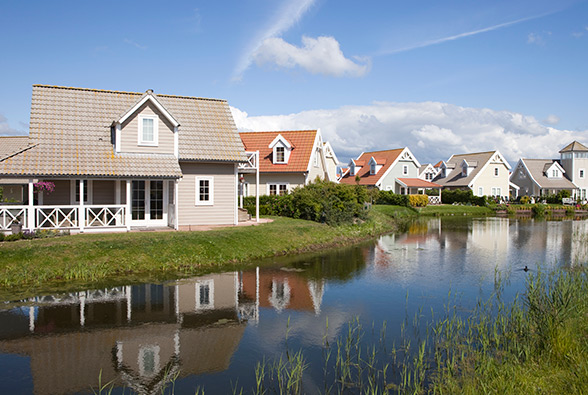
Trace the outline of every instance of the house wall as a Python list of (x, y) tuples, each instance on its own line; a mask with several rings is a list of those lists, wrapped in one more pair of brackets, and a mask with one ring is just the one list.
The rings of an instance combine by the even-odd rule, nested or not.
[[(318, 176), (322, 180), (329, 179), (326, 173), (326, 169), (323, 163), (323, 150), (316, 150), (316, 146), (312, 155), (311, 154), (310, 166), (308, 175), (306, 183), (313, 182)], [(315, 156), (318, 160), (317, 166), (315, 166)]]
[(338, 165), (333, 157), (325, 157), (326, 167), (327, 176), (330, 181), (336, 181), (337, 179), (337, 165)]
[[(509, 198), (509, 171), (506, 165), (502, 163), (489, 163), (477, 176), (471, 188), (475, 196), (479, 196), (479, 187), (483, 187), (483, 195), (487, 196), (492, 194), (492, 188), (501, 188), (501, 196), (505, 198)], [(495, 166), (499, 168), (499, 177), (494, 175)]]
[[(144, 105), (139, 108), (134, 115), (129, 118), (122, 126), (121, 131), (121, 152), (148, 153), (159, 153), (174, 154), (174, 128), (163, 114), (148, 100)], [(138, 138), (139, 114), (148, 115), (157, 115), (159, 119), (158, 124), (158, 146), (138, 146)]]
[(100, 205), (101, 204), (115, 204), (115, 180), (93, 180), (93, 197), (92, 204)]
[[(382, 180), (380, 188), (382, 190), (392, 190), (396, 193), (401, 193), (401, 188), (396, 182), (396, 178), (418, 178), (419, 173), (419, 169), (413, 161), (407, 160), (399, 160), (390, 170), (386, 177)], [(403, 174), (403, 168), (404, 164), (408, 166), (408, 175)]]
[[(517, 166), (510, 180), (515, 184), (520, 187), (519, 192), (518, 191), (519, 196), (537, 196), (539, 193), (539, 189), (533, 181), (528, 173), (524, 167), (523, 165)], [(524, 176), (520, 176), (520, 170), (522, 169)]]
[(196, 283), (200, 283), (212, 281), (213, 285), (213, 291), (214, 309), (235, 308), (237, 304), (236, 295), (235, 272), (227, 272), (229, 273), (216, 274), (204, 276), (192, 279), (185, 284), (179, 284), (178, 289), (179, 294), (178, 301), (179, 313), (191, 313), (195, 311), (196, 305)]
[(71, 180), (44, 180), (46, 181), (50, 181), (54, 183), (55, 187), (54, 191), (50, 195), (45, 194), (43, 197), (43, 205), (66, 205), (75, 204), (69, 200), (71, 200)]
[[(305, 178), (304, 173), (260, 173), (260, 187), (259, 185), (260, 196), (265, 195), (269, 195), (269, 189), (268, 184), (272, 183), (281, 184), (288, 184), (288, 191), (291, 192), (295, 187), (304, 186)], [(255, 184), (256, 178), (255, 174), (248, 173), (244, 175), (245, 182), (248, 183), (248, 188), (246, 196), (255, 196), (256, 189)]]
[[(204, 225), (233, 224), (235, 220), (235, 210), (237, 203), (236, 181), (234, 173), (235, 168), (233, 163), (203, 163), (179, 162), (183, 175), (178, 184), (178, 193), (179, 197), (178, 202), (178, 224), (182, 230), (191, 225)], [(213, 177), (213, 205), (196, 205), (196, 176), (208, 176)]]

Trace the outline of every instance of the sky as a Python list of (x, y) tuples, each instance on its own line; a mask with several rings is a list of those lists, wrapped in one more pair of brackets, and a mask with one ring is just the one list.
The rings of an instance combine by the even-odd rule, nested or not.
[(401, 1), (291, 0), (181, 1), (0, 1), (0, 135), (27, 135), (33, 84), (42, 84), (137, 92), (153, 89), (155, 93), (227, 99), (240, 131), (319, 129), (344, 164), (364, 151), (409, 147), (421, 163), (436, 162), (458, 153), (498, 150), (514, 165), (519, 158), (557, 158), (559, 150), (575, 139), (588, 145), (588, 0)]

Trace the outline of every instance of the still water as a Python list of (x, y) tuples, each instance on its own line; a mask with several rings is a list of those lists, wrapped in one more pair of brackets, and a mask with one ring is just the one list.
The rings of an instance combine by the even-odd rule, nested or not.
[(132, 390), (142, 393), (158, 393), (175, 374), (175, 394), (192, 393), (199, 387), (210, 393), (231, 393), (233, 388), (253, 389), (255, 382), (254, 365), (259, 361), (283, 354), (286, 349), (303, 351), (309, 366), (304, 379), (305, 392), (318, 392), (322, 375), (321, 352), (325, 340), (332, 342), (342, 334), (350, 321), (357, 318), (367, 331), (379, 332), (386, 321), (387, 338), (393, 340), (399, 336), (402, 321), (420, 311), (422, 317), (441, 312), (449, 302), (466, 315), (478, 300), (488, 298), (496, 288), (496, 271), (502, 275), (505, 297), (510, 299), (523, 290), (526, 277), (541, 265), (546, 268), (586, 263), (587, 247), (577, 235), (588, 233), (588, 222), (570, 220), (554, 222), (500, 218), (470, 219), (443, 218), (417, 222), (411, 225), (406, 233), (383, 236), (372, 242), (321, 254), (281, 258), (244, 271), (222, 273), (158, 284), (142, 284), (56, 295), (45, 295), (25, 300), (2, 302), (0, 306), (0, 393), (68, 394), (90, 392), (98, 387), (98, 380), (115, 383), (114, 394)]

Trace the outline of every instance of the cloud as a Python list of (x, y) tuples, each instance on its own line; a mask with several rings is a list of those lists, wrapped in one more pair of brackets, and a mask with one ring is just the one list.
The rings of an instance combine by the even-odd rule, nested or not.
[(530, 44), (534, 44), (543, 46), (546, 42), (545, 40), (545, 36), (551, 36), (553, 32), (547, 31), (541, 34), (537, 33), (529, 33), (527, 37), (527, 43)]
[(254, 54), (253, 57), (256, 63), (260, 65), (267, 63), (271, 63), (284, 68), (292, 68), (299, 66), (313, 74), (323, 74), (337, 77), (348, 76), (362, 76), (370, 69), (369, 59), (363, 58), (359, 58), (360, 64), (354, 62), (343, 55), (338, 42), (335, 38), (322, 36), (317, 38), (302, 36), (302, 47), (297, 47), (284, 41), (282, 38), (267, 38)]
[(125, 38), (124, 41), (124, 43), (131, 45), (137, 48), (143, 50), (145, 50), (149, 47), (136, 43), (135, 41)]
[(474, 30), (462, 33), (437, 39), (429, 40), (416, 44), (401, 48), (381, 51), (377, 55), (390, 55), (426, 47), (460, 39), (500, 29), (524, 22), (543, 17), (554, 13), (552, 12), (519, 19), (499, 24), (476, 30)]
[(581, 31), (577, 32), (573, 32), (572, 35), (574, 37), (579, 38), (585, 35), (588, 31), (588, 26), (587, 26)]
[(497, 149), (510, 161), (514, 163), (521, 157), (535, 158), (558, 157), (558, 150), (573, 140), (588, 142), (588, 131), (577, 131), (561, 130), (544, 125), (533, 117), (514, 112), (464, 107), (437, 102), (404, 103), (384, 102), (375, 102), (369, 105), (357, 106), (344, 106), (339, 108), (314, 110), (285, 115), (259, 116), (250, 116), (242, 110), (232, 108), (237, 127), (242, 131), (313, 129), (320, 128), (324, 138), (331, 143), (341, 161), (347, 162), (349, 158), (356, 157), (363, 151), (390, 149), (408, 146), (422, 163), (443, 161), (453, 154), (485, 151)]
[(282, 7), (280, 8), (275, 16), (270, 19), (274, 22), (259, 32), (247, 47), (240, 59), (233, 73), (233, 81), (241, 80), (243, 74), (253, 62), (253, 56), (266, 40), (270, 38), (277, 37), (288, 30), (294, 25), (298, 23), (315, 2), (317, 0), (289, 0), (284, 2)]
[(19, 123), (22, 129), (15, 129), (10, 126), (6, 117), (0, 114), (0, 136), (19, 136), (28, 134), (28, 125), (23, 123)]
[(544, 123), (551, 125), (556, 125), (558, 122), (559, 124), (560, 119), (559, 117), (553, 114), (550, 114), (544, 121)]

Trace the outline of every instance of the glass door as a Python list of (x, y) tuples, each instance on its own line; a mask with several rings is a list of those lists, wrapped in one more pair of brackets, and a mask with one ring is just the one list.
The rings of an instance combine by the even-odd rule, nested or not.
[(161, 180), (133, 180), (132, 183), (131, 205), (132, 225), (139, 226), (167, 226), (167, 217), (168, 183)]
[(164, 190), (163, 181), (159, 180), (155, 181), (150, 181), (150, 220), (163, 220), (163, 211)]
[(145, 210), (146, 206), (145, 197), (145, 181), (139, 180), (133, 180), (132, 183), (132, 220), (136, 221), (139, 220), (145, 220)]

